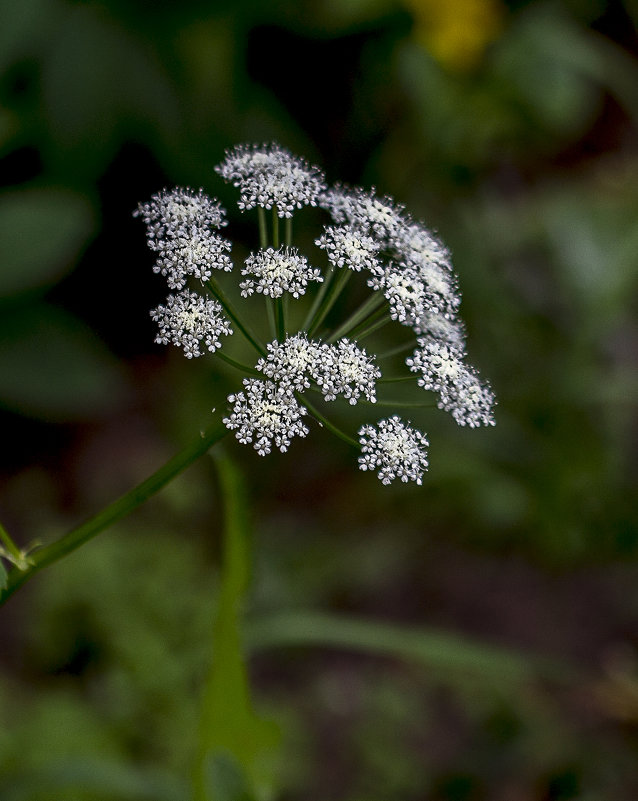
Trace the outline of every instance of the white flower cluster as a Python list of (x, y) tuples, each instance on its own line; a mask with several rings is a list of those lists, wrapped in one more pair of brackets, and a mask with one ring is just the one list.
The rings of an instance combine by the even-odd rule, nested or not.
[(292, 155), (289, 151), (274, 143), (269, 145), (240, 145), (227, 152), (224, 161), (215, 168), (224, 180), (230, 182), (240, 190), (241, 196), (238, 204), (240, 209), (247, 210), (259, 206), (267, 209), (276, 208), (278, 217), (291, 217), (295, 209), (308, 205), (317, 205), (317, 198), (326, 188), (324, 174), (317, 167), (311, 166), (303, 159)]
[(417, 383), (425, 389), (438, 392), (440, 397), (438, 406), (451, 414), (458, 424), (473, 427), (484, 425), (494, 425), (493, 408), (495, 401), (494, 395), (488, 384), (482, 384), (475, 369), (465, 363), (462, 352), (448, 343), (428, 337), (424, 337), (417, 340), (419, 346), (410, 358), (406, 359), (406, 364), (412, 372), (421, 373)]
[(217, 201), (207, 196), (201, 188), (196, 193), (189, 188), (178, 188), (170, 190), (165, 189), (153, 196), (149, 202), (139, 204), (133, 216), (141, 216), (147, 227), (147, 235), (151, 249), (158, 250), (157, 246), (152, 243), (170, 236), (188, 236), (193, 226), (197, 228), (211, 227), (218, 228), (226, 225), (225, 211)]
[(371, 235), (382, 244), (392, 241), (397, 230), (405, 224), (404, 207), (395, 203), (391, 197), (377, 198), (374, 189), (366, 191), (358, 187), (353, 189), (338, 184), (333, 188), (328, 190), (322, 194), (319, 200), (319, 205), (330, 213), (335, 222), (346, 223), (354, 229), (362, 233)]
[(423, 473), (428, 467), (427, 454), (428, 440), (424, 434), (406, 424), (397, 416), (378, 421), (377, 426), (365, 425), (359, 430), (361, 453), (359, 460), (360, 469), (364, 471), (371, 470), (378, 470), (378, 477), (384, 485), (390, 484), (395, 478), (399, 478), (402, 482), (413, 481), (421, 485)]
[(227, 253), (231, 248), (230, 242), (209, 229), (192, 226), (189, 235), (180, 235), (160, 240), (155, 240), (159, 253), (153, 271), (167, 278), (167, 283), (170, 289), (182, 289), (186, 284), (187, 276), (193, 276), (203, 283), (210, 279), (213, 270), (222, 270), (228, 272), (232, 269), (232, 263)]
[(306, 414), (306, 409), (299, 404), (293, 394), (272, 382), (251, 378), (242, 380), (246, 391), (230, 395), (228, 399), (233, 406), (230, 416), (222, 420), (228, 429), (236, 431), (236, 438), (243, 444), (253, 443), (255, 449), (262, 456), (271, 452), (273, 442), (280, 451), (284, 452), (288, 449), (292, 436), (306, 437), (308, 430), (301, 418)]
[(169, 289), (181, 291), (176, 295), (169, 294), (166, 306), (162, 305), (151, 311), (151, 316), (159, 325), (159, 332), (155, 339), (158, 344), (172, 344), (183, 347), (186, 357), (191, 358), (202, 355), (201, 343), (210, 353), (221, 347), (220, 336), (233, 334), (218, 300), (209, 300), (185, 288), (189, 275), (203, 283), (210, 279), (213, 270), (231, 271), (233, 265), (228, 255), (231, 248), (230, 242), (211, 229), (225, 225), (225, 212), (217, 201), (207, 196), (201, 188), (197, 193), (188, 188), (177, 188), (169, 191), (165, 189), (153, 196), (149, 202), (140, 204), (133, 214), (142, 218), (146, 225), (148, 246), (158, 254), (153, 270), (166, 278)]
[(375, 381), (381, 377), (381, 372), (366, 351), (344, 337), (334, 344), (310, 341), (304, 333), (287, 337), (283, 343), (273, 342), (269, 344), (267, 356), (259, 360), (257, 368), (280, 386), (291, 391), (303, 391), (311, 386), (311, 381), (315, 382), (327, 401), (334, 401), (340, 395), (354, 406), (362, 395), (373, 404), (376, 400)]
[[(303, 419), (308, 410), (343, 439), (350, 439), (300, 395), (312, 389), (329, 402), (342, 398), (353, 406), (361, 400), (388, 405), (375, 395), (381, 372), (374, 357), (350, 337), (355, 330), (369, 336), (389, 318), (412, 330), (417, 347), (405, 363), (423, 389), (438, 393), (437, 405), (463, 426), (493, 425), (494, 392), (466, 360), (465, 326), (458, 315), (461, 299), (449, 252), (424, 225), (413, 220), (401, 204), (368, 190), (340, 185), (327, 189), (322, 171), (277, 145), (241, 145), (229, 150), (216, 171), (240, 190), (239, 209), (272, 209), (275, 215), (272, 225), (273, 241), (279, 242), (277, 217), (289, 218), (298, 207), (318, 205), (329, 212), (333, 221), (314, 242), (325, 253), (331, 269), (308, 312), (308, 330), (314, 335), (338, 306), (334, 304), (346, 284), (347, 275), (336, 276), (336, 268), (364, 274), (365, 284), (383, 297), (364, 301), (338, 330), (345, 335), (336, 342), (311, 339), (305, 330), (287, 333), (290, 320), (284, 303), (271, 304), (271, 328), (278, 330), (278, 339), (264, 347), (245, 324), (220, 286), (210, 279), (214, 270), (231, 271), (230, 244), (217, 230), (226, 224), (224, 209), (200, 189), (162, 190), (134, 212), (146, 222), (148, 246), (157, 254), (154, 270), (166, 278), (170, 289), (180, 291), (150, 313), (160, 328), (155, 342), (180, 346), (189, 359), (220, 348), (220, 338), (232, 333), (223, 308), (261, 355), (255, 367), (262, 376), (243, 379), (243, 390), (227, 396), (232, 409), (223, 421), (241, 443), (251, 443), (261, 456), (275, 448), (286, 452), (293, 437), (308, 435)], [(361, 470), (375, 470), (384, 485), (396, 479), (420, 483), (427, 466), (427, 436), (396, 416), (359, 428)], [(287, 245), (261, 248), (246, 257), (239, 286), (242, 298), (258, 294), (277, 300), (287, 292), (297, 299), (306, 293), (310, 284), (324, 282), (324, 277), (289, 241), (293, 227), (286, 225)], [(206, 300), (186, 285), (191, 278), (207, 284), (215, 299)], [(260, 215), (260, 236), (267, 242), (268, 221)]]
[(203, 342), (206, 349), (212, 353), (221, 347), (220, 336), (230, 336), (233, 332), (222, 312), (222, 308), (218, 301), (205, 299), (193, 292), (183, 291), (176, 295), (168, 295), (167, 306), (161, 305), (150, 312), (152, 319), (159, 324), (159, 332), (155, 339), (158, 344), (172, 344), (182, 347), (187, 358), (199, 357), (202, 353), (200, 346)]
[(242, 275), (251, 276), (240, 283), (241, 294), (245, 297), (249, 296), (256, 292), (274, 298), (281, 297), (284, 292), (289, 292), (294, 298), (298, 298), (305, 293), (309, 281), (322, 282), (323, 278), (320, 271), (309, 266), (306, 258), (295, 249), (282, 246), (277, 250), (270, 248), (251, 253), (245, 262), (245, 266), (242, 270)]
[(365, 269), (375, 273), (380, 269), (381, 265), (377, 256), (379, 245), (370, 237), (349, 226), (332, 226), (325, 228), (324, 234), (315, 241), (316, 245), (325, 250), (330, 263), (337, 267), (346, 267), (357, 272)]

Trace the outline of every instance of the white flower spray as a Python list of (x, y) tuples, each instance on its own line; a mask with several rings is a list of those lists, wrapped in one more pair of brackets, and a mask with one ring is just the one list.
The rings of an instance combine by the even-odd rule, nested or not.
[[(466, 360), (466, 329), (458, 314), (461, 299), (449, 252), (424, 225), (412, 219), (401, 204), (372, 190), (326, 185), (322, 171), (276, 144), (236, 146), (215, 170), (240, 191), (239, 209), (258, 211), (260, 248), (252, 250), (241, 267), (240, 296), (263, 295), (271, 340), (265, 342), (251, 328), (255, 318), (234, 307), (215, 276), (232, 272), (231, 243), (217, 231), (226, 224), (225, 210), (201, 189), (162, 190), (134, 212), (146, 223), (148, 247), (157, 254), (154, 270), (165, 278), (169, 289), (180, 291), (150, 313), (159, 329), (155, 342), (180, 346), (188, 359), (211, 352), (245, 373), (242, 390), (228, 396), (229, 413), (222, 421), (241, 443), (251, 444), (261, 456), (276, 448), (285, 453), (294, 437), (305, 437), (310, 431), (304, 420), (311, 418), (358, 449), (360, 470), (376, 472), (383, 485), (396, 480), (420, 483), (428, 465), (428, 437), (397, 416), (361, 424), (355, 440), (314, 405), (313, 393), (326, 403), (341, 399), (350, 405), (411, 406), (376, 396), (380, 384), (409, 380), (414, 372), (419, 387), (438, 394), (437, 407), (449, 413), (460, 426), (493, 426), (494, 393)], [(292, 245), (292, 214), (306, 206), (320, 206), (332, 219), (315, 241), (327, 266), (319, 267), (319, 252), (310, 261)], [(410, 329), (413, 339), (378, 357), (361, 346), (362, 341), (387, 324)], [(223, 350), (221, 338), (231, 336), (234, 328), (250, 342), (258, 357), (254, 368), (241, 364)], [(344, 290), (352, 274), (363, 274), (355, 298), (365, 289), (373, 291), (340, 321), (334, 315), (344, 304)], [(409, 373), (384, 379), (378, 363), (407, 350), (414, 350), (405, 362)], [(310, 293), (312, 298), (303, 323), (292, 328), (288, 305)], [(280, 243), (280, 219), (285, 227), (284, 241)], [(271, 214), (269, 238), (266, 210)]]

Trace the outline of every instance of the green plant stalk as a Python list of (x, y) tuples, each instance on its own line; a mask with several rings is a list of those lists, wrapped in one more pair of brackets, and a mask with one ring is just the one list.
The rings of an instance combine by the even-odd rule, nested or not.
[(268, 770), (263, 768), (273, 750), (278, 735), (272, 724), (257, 717), (252, 710), (248, 672), (242, 643), (241, 620), (251, 572), (251, 554), (249, 506), (241, 473), (235, 463), (222, 451), (214, 455), (224, 513), (220, 587), (213, 629), (213, 649), (211, 666), (204, 690), (200, 716), (198, 746), (193, 773), (193, 801), (217, 801), (215, 789), (210, 787), (210, 765), (217, 758), (230, 757), (255, 790), (266, 781)]
[(353, 330), (384, 303), (385, 297), (379, 293), (374, 293), (364, 301), (344, 322), (344, 323), (335, 330), (326, 341), (331, 343), (346, 335)]
[(317, 293), (314, 298), (310, 308), (302, 326), (302, 330), (309, 331), (309, 330), (320, 307), (331, 283), (335, 280), (335, 267), (331, 265)]
[(274, 250), (278, 250), (280, 243), (279, 232), (280, 222), (278, 214), (276, 205), (273, 205), (272, 210), (272, 234), (273, 246)]
[(277, 338), (279, 342), (285, 341), (286, 331), (284, 300), (281, 296), (275, 299), (275, 312), (276, 324)]
[(0, 522), (0, 539), (4, 545), (7, 553), (11, 558), (14, 564), (22, 569), (24, 569), (28, 564), (25, 558), (25, 555), (13, 541), (9, 534)]
[(358, 342), (361, 342), (373, 333), (391, 322), (391, 318), (387, 314), (385, 310), (380, 310), (383, 312), (379, 315), (372, 315), (371, 318), (352, 332), (350, 337)]
[(420, 409), (433, 408), (437, 408), (437, 405), (435, 401), (425, 402), (415, 402), (378, 398), (374, 404), (362, 398), (361, 403), (373, 405), (378, 407), (393, 408)]
[(260, 248), (263, 250), (267, 249), (268, 243), (268, 238), (266, 216), (264, 207), (258, 206), (258, 220), (259, 232)]
[(406, 342), (405, 342), (378, 355), (377, 358), (378, 361), (398, 355), (408, 351), (415, 348), (416, 344), (415, 338), (411, 340)]
[(343, 267), (341, 270), (331, 282), (327, 292), (320, 305), (308, 330), (308, 334), (311, 338), (316, 332), (334, 305), (339, 296), (345, 287), (351, 275), (351, 270)]
[(250, 367), (228, 356), (219, 348), (215, 353), (216, 356), (231, 366), (243, 372), (252, 375), (259, 376), (263, 375), (258, 370), (253, 367)]
[(275, 299), (268, 296), (264, 296), (270, 334), (272, 340), (277, 339), (277, 327), (275, 309)]
[(221, 304), (232, 321), (242, 333), (247, 340), (262, 356), (266, 355), (266, 349), (257, 338), (241, 320), (238, 314), (235, 312), (234, 308), (217, 282), (212, 277), (205, 283), (211, 293)]
[(299, 393), (295, 393), (297, 399), (320, 424), (340, 439), (358, 450), (360, 447), (360, 443), (342, 431), (330, 421), (308, 400), (306, 396)]
[(6, 602), (12, 594), (40, 570), (60, 560), (127, 515), (147, 500), (204, 454), (227, 434), (228, 431), (220, 419), (207, 428), (198, 439), (189, 444), (148, 478), (94, 516), (53, 543), (38, 550), (29, 557), (31, 564), (24, 570), (14, 569), (10, 571), (6, 589), (0, 593), (0, 605)]
[(293, 229), (292, 223), (293, 217), (285, 217), (285, 243), (287, 247), (291, 247), (292, 243)]
[(408, 375), (400, 376), (393, 376), (382, 378), (377, 381), (377, 384), (397, 383), (401, 383), (410, 381), (414, 381), (417, 377), (413, 374)]

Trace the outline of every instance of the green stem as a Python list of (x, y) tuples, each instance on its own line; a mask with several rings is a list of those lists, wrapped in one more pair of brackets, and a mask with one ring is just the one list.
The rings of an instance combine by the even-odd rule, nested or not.
[(377, 360), (379, 361), (383, 359), (392, 357), (408, 351), (415, 348), (416, 344), (415, 340), (413, 339), (404, 343), (386, 351), (383, 353), (377, 356)]
[(287, 247), (291, 247), (292, 243), (292, 230), (293, 232), (292, 223), (292, 217), (285, 217), (285, 243)]
[(246, 325), (242, 322), (234, 308), (215, 279), (212, 277), (205, 283), (211, 293), (220, 303), (232, 321), (256, 350), (263, 356), (266, 354), (266, 349), (259, 341)]
[(275, 299), (275, 314), (276, 320), (277, 338), (279, 342), (283, 342), (286, 335), (286, 329), (284, 305), (282, 296)]
[(383, 295), (379, 293), (374, 293), (369, 297), (348, 317), (344, 323), (335, 330), (327, 340), (327, 342), (335, 342), (341, 337), (345, 336), (369, 316), (372, 312), (376, 310), (384, 303), (385, 299)]
[(373, 404), (366, 400), (361, 399), (361, 403), (373, 405), (377, 407), (396, 408), (411, 408), (416, 409), (437, 408), (436, 402), (415, 402), (387, 399), (377, 399), (375, 403)]
[[(276, 727), (256, 715), (252, 708), (249, 677), (241, 635), (243, 610), (251, 574), (250, 506), (240, 470), (224, 452), (217, 452), (215, 456), (224, 519), (219, 593), (213, 626), (212, 659), (201, 703), (198, 744), (193, 773), (193, 801), (218, 801), (227, 786), (222, 782), (230, 767), (236, 778), (244, 784), (241, 797), (257, 798), (259, 786), (264, 784), (263, 765), (275, 752), (278, 739)], [(219, 775), (219, 767), (225, 768), (225, 774)]]
[(301, 330), (308, 331), (310, 328), (328, 290), (330, 285), (335, 279), (335, 267), (331, 265), (315, 297), (302, 326)]
[(379, 314), (371, 315), (368, 321), (365, 322), (351, 333), (350, 337), (358, 342), (361, 342), (373, 333), (388, 324), (391, 320), (385, 309), (381, 309)]
[(4, 544), (7, 554), (11, 556), (13, 562), (16, 566), (25, 567), (27, 566), (24, 554), (13, 541), (9, 534), (0, 522), (0, 539)]
[(277, 327), (275, 311), (275, 300), (269, 296), (264, 295), (268, 320), (270, 334), (272, 339), (277, 339)]
[(258, 209), (258, 219), (259, 231), (260, 247), (262, 250), (266, 250), (268, 245), (268, 241), (267, 226), (265, 210), (261, 205)]
[(414, 374), (409, 375), (399, 376), (393, 376), (379, 379), (376, 384), (391, 383), (397, 383), (401, 382), (414, 381), (416, 377)]
[(273, 205), (272, 210), (272, 231), (273, 247), (276, 251), (279, 247), (279, 218), (276, 205)]
[(308, 330), (309, 337), (313, 336), (334, 305), (349, 279), (352, 271), (346, 268), (342, 268), (331, 283), (325, 296), (312, 321)]
[(251, 375), (260, 376), (262, 375), (258, 370), (252, 367), (247, 366), (240, 362), (227, 355), (220, 350), (216, 350), (215, 355), (233, 367), (243, 372)]
[(319, 423), (336, 436), (356, 449), (360, 449), (360, 443), (342, 431), (325, 417), (307, 398), (307, 396), (296, 393), (297, 399)]
[(94, 516), (53, 543), (40, 549), (30, 557), (31, 564), (23, 571), (15, 569), (10, 572), (7, 587), (0, 595), (0, 605), (4, 603), (11, 595), (38, 571), (58, 561), (127, 515), (164, 487), (169, 482), (205, 453), (229, 432), (220, 420), (208, 427), (199, 438), (188, 445), (148, 478)]

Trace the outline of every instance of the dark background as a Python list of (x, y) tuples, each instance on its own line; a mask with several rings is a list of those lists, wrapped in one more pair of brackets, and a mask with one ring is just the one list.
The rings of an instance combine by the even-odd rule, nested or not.
[[(422, 485), (382, 487), (374, 477), (359, 472), (347, 446), (322, 431), (265, 460), (233, 443), (229, 448), (246, 470), (254, 505), (256, 559), (252, 609), (315, 608), (439, 630), (563, 662), (579, 677), (555, 687), (536, 683), (512, 693), (484, 679), (335, 650), (282, 649), (252, 660), (258, 703), (285, 729), (281, 799), (433, 799), (437, 801), (540, 801), (546, 799), (632, 799), (638, 797), (638, 532), (635, 495), (637, 473), (638, 247), (638, 6), (635, 2), (454, 0), (364, 0), (262, 3), (6, 0), (0, 3), (0, 498), (2, 521), (20, 544), (51, 540), (139, 481), (206, 424), (238, 379), (215, 360), (190, 361), (154, 344), (149, 312), (166, 294), (132, 210), (164, 186), (202, 186), (229, 208), (229, 236), (250, 243), (255, 221), (235, 208), (236, 195), (213, 172), (226, 146), (275, 140), (326, 169), (328, 178), (375, 187), (404, 203), (449, 245), (460, 280), (471, 361), (490, 379), (499, 401), (493, 430), (462, 430), (436, 409), (413, 418), (430, 433), (430, 469)], [(36, 776), (55, 763), (129, 765), (183, 776), (189, 761), (216, 581), (219, 507), (213, 466), (204, 461), (127, 520), (32, 581), (1, 611), (0, 775)], [(58, 798), (50, 785), (35, 779), (22, 799)], [(78, 792), (62, 800), (147, 797)], [(298, 230), (319, 219), (302, 211)]]

